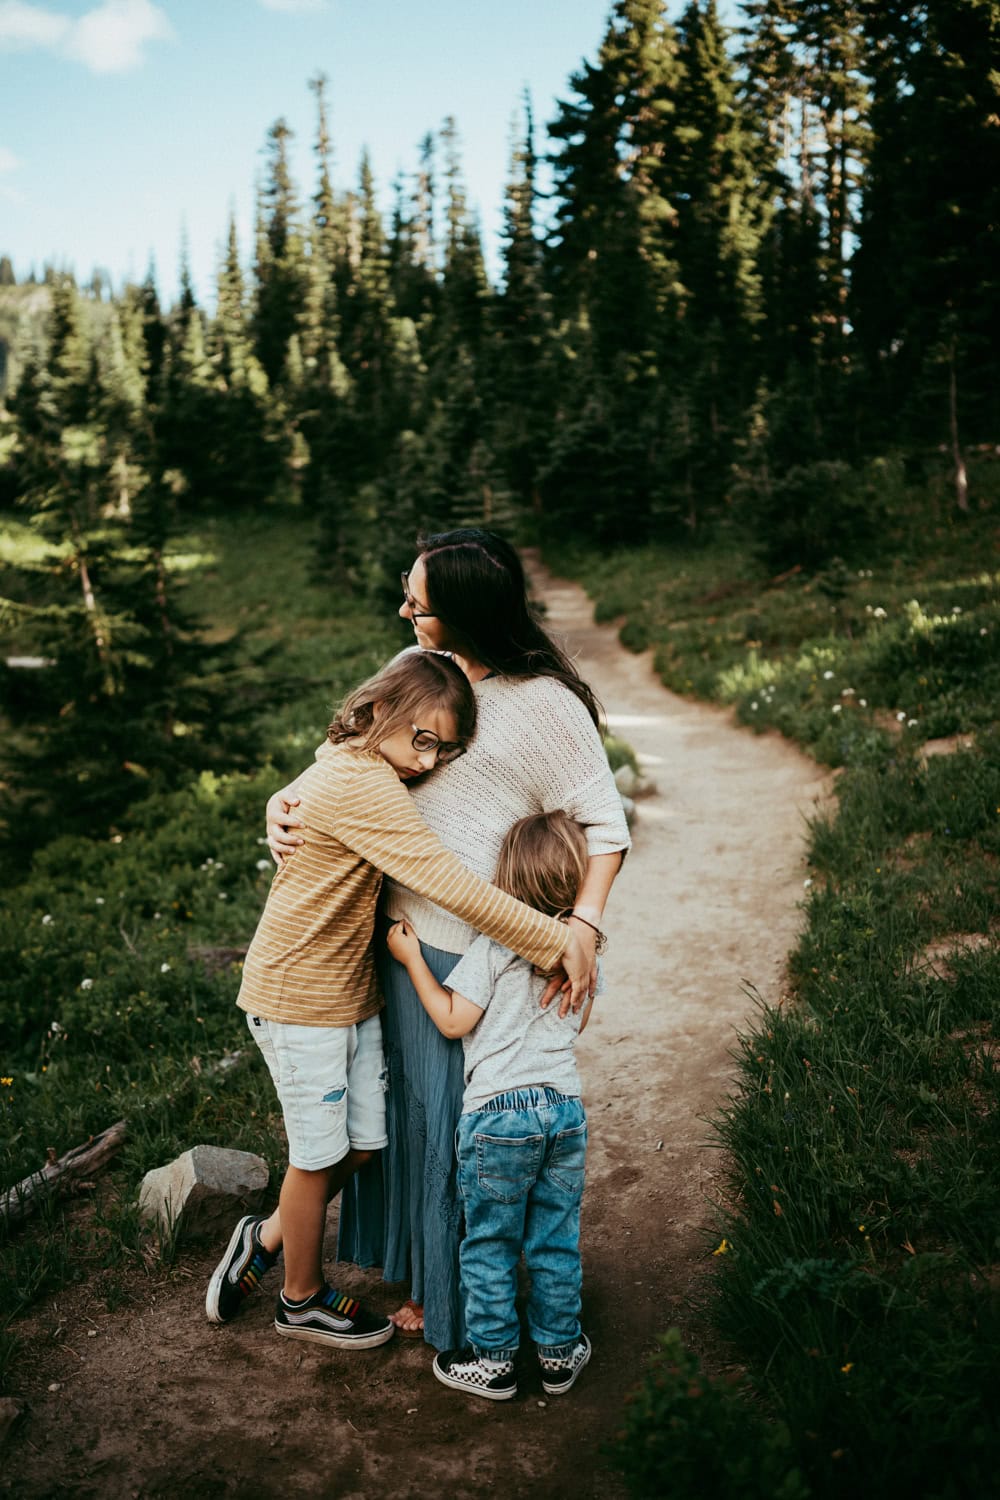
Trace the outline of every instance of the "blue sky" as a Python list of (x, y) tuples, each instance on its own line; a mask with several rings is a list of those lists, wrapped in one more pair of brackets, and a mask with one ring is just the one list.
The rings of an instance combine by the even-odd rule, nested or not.
[(419, 139), (451, 113), (458, 121), (470, 201), (480, 209), (490, 262), (495, 264), (502, 188), (507, 166), (510, 119), (526, 86), (532, 91), (537, 122), (544, 125), (582, 57), (594, 58), (612, 0), (156, 0), (0, 0), (0, 253), (11, 254), (19, 278), (48, 259), (73, 268), (82, 280), (100, 265), (119, 283), (125, 276), (143, 277), (152, 253), (162, 294), (175, 295), (182, 225), (186, 229), (197, 290), (209, 297), (230, 206), (235, 209), (245, 258), (249, 256), (254, 183), (268, 126), (283, 115), (296, 133), (294, 173), (303, 196), (313, 188), (314, 100), (306, 82), (318, 69), (328, 74), (337, 187), (353, 185), (362, 148), (367, 143), (385, 203), (396, 170), (413, 171)]

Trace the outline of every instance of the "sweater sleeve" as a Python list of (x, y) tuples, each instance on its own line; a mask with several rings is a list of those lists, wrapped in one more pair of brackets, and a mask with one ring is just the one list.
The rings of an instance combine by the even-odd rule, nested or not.
[(590, 856), (628, 850), (631, 842), (620, 795), (601, 738), (581, 700), (565, 685), (549, 677), (532, 680), (532, 701), (522, 720), (525, 743), (524, 756), (535, 769), (537, 798), (544, 812), (562, 809), (586, 828)]
[(335, 827), (328, 828), (344, 845), (412, 891), (432, 901), (542, 969), (549, 970), (557, 967), (567, 944), (567, 927), (508, 895), (469, 871), (455, 854), (445, 848), (420, 818), (406, 790), (386, 763), (359, 754), (357, 767), (337, 801)]

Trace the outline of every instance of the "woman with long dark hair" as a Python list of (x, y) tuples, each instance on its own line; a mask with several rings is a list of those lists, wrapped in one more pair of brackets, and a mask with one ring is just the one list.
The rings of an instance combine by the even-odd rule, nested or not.
[[(427, 826), (475, 872), (492, 879), (503, 838), (514, 823), (529, 814), (560, 809), (587, 828), (589, 858), (586, 877), (570, 920), (591, 957), (607, 897), (630, 838), (599, 733), (599, 708), (593, 693), (529, 608), (523, 567), (515, 549), (497, 534), (474, 527), (419, 537), (415, 562), (401, 578), (404, 598), (399, 615), (411, 622), (419, 648), (449, 653), (468, 676), (477, 698), (478, 729), (467, 753), (410, 790)], [(342, 1199), (339, 1256), (365, 1266), (381, 1265), (386, 1282), (407, 1282), (412, 1295), (392, 1318), (401, 1334), (422, 1337), (440, 1350), (465, 1344), (458, 1270), (461, 1211), (453, 1143), (464, 1087), (462, 1043), (444, 1038), (428, 1018), (405, 969), (385, 949), (384, 930), (378, 940), (379, 970), (386, 1006), (383, 1019), (388, 1076), (388, 1147)], [(424, 957), (442, 983), (476, 935), (466, 924), (388, 880), (381, 901), (386, 924), (406, 917), (421, 935)], [(275, 795), (268, 804), (270, 846), (279, 860), (295, 850), (293, 786)]]

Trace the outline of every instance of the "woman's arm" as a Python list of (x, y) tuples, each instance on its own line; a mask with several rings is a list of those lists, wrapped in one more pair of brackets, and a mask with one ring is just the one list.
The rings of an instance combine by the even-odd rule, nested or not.
[(612, 853), (592, 855), (589, 860), (585, 877), (574, 904), (574, 911), (580, 913), (582, 918), (589, 919), (597, 926), (601, 926), (605, 905), (612, 886), (622, 866), (624, 855), (623, 850)]
[[(589, 969), (588, 996), (593, 999), (597, 982), (597, 949), (598, 933), (594, 928), (601, 928), (605, 903), (624, 858), (623, 852), (592, 855), (573, 910), (581, 915), (576, 920), (572, 914), (569, 919), (573, 930), (579, 937)], [(547, 1008), (560, 990), (566, 991), (559, 1007), (559, 1015), (564, 1018), (570, 1009), (571, 1000), (564, 977), (558, 974), (550, 980), (540, 1000), (541, 1008)], [(585, 995), (572, 1009), (579, 1010), (584, 1001)]]
[(482, 1017), (483, 1011), (465, 998), (446, 988), (437, 981), (423, 956), (417, 934), (407, 921), (401, 920), (391, 927), (387, 936), (387, 945), (391, 954), (406, 968), (412, 983), (426, 1011), (440, 1032), (447, 1037), (454, 1039), (468, 1034)]

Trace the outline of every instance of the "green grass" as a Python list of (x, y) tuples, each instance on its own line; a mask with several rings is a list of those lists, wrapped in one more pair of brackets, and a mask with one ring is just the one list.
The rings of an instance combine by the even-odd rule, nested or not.
[[(989, 1491), (1000, 1455), (996, 1387), (1000, 1342), (1000, 729), (1000, 577), (987, 562), (996, 556), (997, 506), (945, 525), (934, 505), (918, 495), (887, 548), (866, 567), (773, 578), (730, 541), (696, 552), (648, 548), (614, 557), (548, 555), (553, 567), (571, 569), (592, 592), (601, 618), (619, 620), (623, 642), (652, 649), (661, 678), (676, 691), (731, 704), (743, 724), (783, 732), (840, 772), (835, 811), (812, 825), (803, 939), (790, 959), (790, 1000), (759, 1011), (739, 1046), (736, 1089), (715, 1123), (729, 1172), (728, 1208), (716, 1230), (726, 1240), (712, 1285), (715, 1322), (746, 1359), (757, 1403), (729, 1393), (741, 1416), (728, 1427), (708, 1401), (720, 1448), (760, 1452), (759, 1399), (791, 1441), (782, 1469), (792, 1492), (824, 1497), (877, 1492), (951, 1498)], [(669, 1371), (652, 1366), (620, 1454), (636, 1494), (700, 1494), (678, 1477), (706, 1435), (690, 1415), (702, 1402), (678, 1401), (675, 1350)], [(960, 736), (956, 753), (926, 756), (925, 744), (941, 736)], [(659, 1462), (659, 1489), (635, 1457), (636, 1444)], [(731, 1493), (758, 1494), (744, 1475)]]
[(300, 510), (276, 507), (247, 516), (212, 516), (175, 540), (173, 551), (174, 574), (185, 581), (185, 604), (198, 618), (211, 623), (210, 636), (222, 640), (239, 632), (245, 651), (266, 677), (292, 691), (269, 727), (265, 739), (273, 757), (290, 767), (309, 757), (330, 719), (333, 707), (347, 688), (373, 672), (409, 638), (391, 614), (376, 614), (353, 594), (342, 578), (322, 574), (315, 563), (315, 526)]
[[(280, 1116), (235, 1004), (240, 965), (225, 950), (245, 948), (257, 923), (273, 868), (263, 841), (263, 808), (269, 792), (310, 760), (341, 694), (378, 666), (400, 643), (391, 618), (379, 617), (335, 585), (313, 579), (313, 529), (299, 512), (274, 511), (257, 518), (212, 517), (177, 541), (172, 560), (175, 577), (186, 582), (186, 602), (219, 639), (239, 633), (241, 651), (257, 676), (290, 687), (289, 701), (262, 726), (266, 757), (253, 775), (203, 775), (174, 793), (153, 795), (137, 805), (110, 839), (60, 838), (36, 855), (30, 874), (7, 894), (0, 917), (0, 960), (6, 999), (0, 1019), (0, 1182), (10, 1186), (44, 1164), (48, 1147), (62, 1154), (121, 1117), (128, 1121), (128, 1137), (90, 1212), (54, 1198), (22, 1228), (0, 1236), (0, 1384), (10, 1384), (16, 1370), (17, 1320), (38, 1298), (85, 1274), (94, 1276), (113, 1302), (120, 1297), (123, 1271), (148, 1265), (151, 1235), (138, 1221), (135, 1198), (142, 1174), (199, 1142), (256, 1151), (278, 1172), (282, 1153)], [(4, 545), (23, 548), (26, 538), (13, 526)], [(240, 1052), (237, 1065), (218, 1071), (220, 1058)], [(174, 1247), (167, 1241), (159, 1248), (168, 1263)]]

